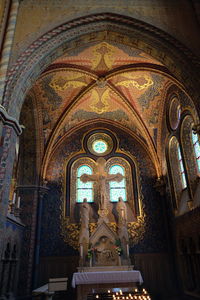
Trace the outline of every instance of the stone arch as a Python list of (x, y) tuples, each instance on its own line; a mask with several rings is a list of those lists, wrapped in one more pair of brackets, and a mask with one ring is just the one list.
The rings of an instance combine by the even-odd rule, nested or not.
[[(63, 24), (48, 32), (32, 44), (23, 52), (16, 62), (8, 72), (7, 84), (4, 96), (3, 104), (9, 113), (18, 119), (21, 108), (25, 95), (33, 83), (45, 68), (57, 58), (73, 47), (82, 46), (89, 43), (93, 43), (101, 37), (105, 40), (114, 40), (121, 44), (125, 43), (142, 50), (162, 62), (177, 78), (180, 82), (184, 83), (191, 95), (195, 98), (198, 94), (198, 77), (194, 65), (199, 62), (190, 51), (169, 35), (155, 27), (132, 18), (110, 13), (102, 13), (83, 17)], [(155, 49), (155, 43), (157, 46)]]

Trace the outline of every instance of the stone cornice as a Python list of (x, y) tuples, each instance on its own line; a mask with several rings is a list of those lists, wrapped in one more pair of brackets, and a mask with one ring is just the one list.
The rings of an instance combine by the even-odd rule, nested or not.
[(21, 135), (22, 131), (22, 127), (17, 120), (17, 119), (14, 118), (10, 116), (2, 105), (0, 105), (0, 120), (2, 120), (3, 124), (10, 126), (14, 129), (17, 135)]
[(38, 185), (20, 185), (16, 187), (16, 190), (21, 191), (37, 191), (41, 193), (45, 193), (50, 189), (45, 185), (42, 186)]

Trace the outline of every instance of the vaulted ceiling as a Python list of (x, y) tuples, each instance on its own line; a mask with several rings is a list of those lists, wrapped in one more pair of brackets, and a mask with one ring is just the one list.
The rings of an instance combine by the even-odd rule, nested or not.
[(145, 53), (137, 49), (131, 48), (125, 45), (118, 45), (105, 42), (100, 42), (88, 47), (77, 49), (67, 53), (58, 59), (45, 70), (30, 91), (30, 95), (34, 95), (37, 103), (37, 112), (40, 116), (41, 124), (39, 124), (43, 136), (39, 137), (43, 140), (44, 148), (50, 143), (54, 147), (67, 132), (88, 121), (102, 120), (114, 123), (118, 126), (122, 126), (136, 135), (145, 143), (150, 147), (157, 148), (157, 139), (162, 121), (166, 90), (174, 80), (173, 77), (162, 64)]

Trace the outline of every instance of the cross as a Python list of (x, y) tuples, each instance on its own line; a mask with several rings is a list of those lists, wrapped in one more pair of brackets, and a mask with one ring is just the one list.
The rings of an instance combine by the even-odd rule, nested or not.
[(119, 173), (115, 174), (109, 174), (105, 172), (105, 167), (106, 161), (105, 159), (101, 157), (102, 158), (98, 158), (96, 162), (97, 164), (97, 173), (92, 175), (84, 174), (80, 177), (80, 179), (83, 183), (90, 182), (90, 181), (97, 182), (99, 190), (100, 196), (100, 207), (98, 207), (102, 210), (104, 210), (106, 209), (106, 205), (108, 198), (107, 192), (106, 189), (106, 183), (109, 182), (113, 181), (120, 182), (124, 177), (123, 175)]

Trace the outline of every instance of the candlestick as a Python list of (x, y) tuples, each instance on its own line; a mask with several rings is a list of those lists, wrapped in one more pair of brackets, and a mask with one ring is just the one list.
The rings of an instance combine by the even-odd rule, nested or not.
[(83, 256), (83, 247), (84, 246), (80, 245), (80, 253), (81, 259)]
[(15, 191), (13, 195), (13, 199), (12, 203), (15, 204), (16, 198), (16, 194)]
[(18, 196), (17, 207), (18, 208), (20, 208), (20, 200), (21, 200), (20, 196)]

